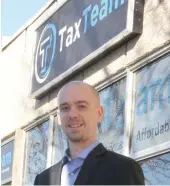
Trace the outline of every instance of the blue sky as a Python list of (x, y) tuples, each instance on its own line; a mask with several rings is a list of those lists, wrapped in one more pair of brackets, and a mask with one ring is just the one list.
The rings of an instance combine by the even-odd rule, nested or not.
[(46, 4), (48, 0), (1, 0), (2, 10), (1, 14), (2, 18), (1, 23), (1, 31), (2, 36), (11, 36), (23, 25), (32, 17)]

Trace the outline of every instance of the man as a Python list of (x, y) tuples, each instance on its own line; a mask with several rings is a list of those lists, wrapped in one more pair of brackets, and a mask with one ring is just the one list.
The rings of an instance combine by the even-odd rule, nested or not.
[(97, 142), (97, 127), (98, 123), (102, 120), (103, 114), (103, 109), (100, 105), (100, 101), (98, 93), (93, 87), (83, 82), (78, 81), (74, 81), (67, 84), (59, 91), (58, 96), (58, 106), (60, 122), (62, 128), (64, 132), (68, 139), (69, 144), (69, 148), (66, 152), (64, 158), (58, 163), (37, 176), (35, 180), (35, 185), (105, 185), (144, 185), (144, 178), (142, 170), (138, 163), (133, 160), (129, 158), (107, 150), (101, 143)]

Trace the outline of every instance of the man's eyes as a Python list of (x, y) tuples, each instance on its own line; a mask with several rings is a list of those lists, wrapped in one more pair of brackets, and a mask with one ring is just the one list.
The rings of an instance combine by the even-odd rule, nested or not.
[[(65, 112), (70, 110), (71, 108), (68, 106), (63, 106), (59, 108), (60, 111)], [(82, 104), (75, 106), (80, 110), (88, 108), (87, 107), (87, 105)]]
[(69, 109), (69, 107), (67, 106), (63, 106), (65, 107), (61, 107), (60, 110), (61, 111), (68, 111)]
[(87, 108), (87, 106), (85, 105), (78, 105), (78, 108), (83, 109)]

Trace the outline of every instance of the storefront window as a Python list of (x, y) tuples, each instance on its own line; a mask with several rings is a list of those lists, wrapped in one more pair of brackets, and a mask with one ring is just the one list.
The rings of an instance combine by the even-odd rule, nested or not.
[(133, 134), (132, 149), (133, 153), (162, 144), (166, 142), (170, 141), (170, 55), (167, 55), (151, 65), (146, 67), (136, 73), (136, 105), (135, 109), (134, 128)]
[(46, 169), (47, 157), (48, 144), (49, 132), (49, 121), (47, 121), (40, 125), (39, 125), (31, 130), (27, 133), (27, 139), (26, 154), (27, 152), (26, 158), (27, 156), (25, 167), (26, 165), (25, 184), (32, 185), (33, 185), (35, 178), (35, 176), (41, 172)]
[(121, 153), (122, 151), (123, 145), (124, 125), (125, 105), (125, 87), (126, 83), (125, 79), (122, 80), (106, 88), (99, 92), (101, 104), (104, 108), (104, 117), (98, 127), (98, 138), (100, 142), (102, 142), (107, 149), (115, 151)]
[(2, 185), (5, 185), (10, 183), (12, 179), (12, 169), (13, 165), (14, 149), (14, 140), (10, 140), (10, 141), (1, 146), (1, 181)]
[(55, 129), (54, 144), (54, 162), (56, 163), (60, 161), (64, 155), (66, 148), (67, 150), (68, 144), (67, 139), (60, 125), (58, 125), (58, 121), (56, 116), (55, 119)]
[(140, 163), (142, 167), (144, 173), (145, 179), (145, 184), (148, 185), (170, 185), (170, 153), (169, 153), (162, 155), (152, 158), (142, 161)]

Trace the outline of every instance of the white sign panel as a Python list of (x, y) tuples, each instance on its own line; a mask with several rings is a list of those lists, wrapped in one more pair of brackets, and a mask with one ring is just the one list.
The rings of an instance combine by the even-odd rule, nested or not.
[(133, 140), (132, 147), (133, 153), (158, 145), (162, 144), (162, 143), (170, 141), (170, 55), (167, 55), (151, 65), (146, 67), (139, 71), (136, 75), (136, 103), (134, 123)]

